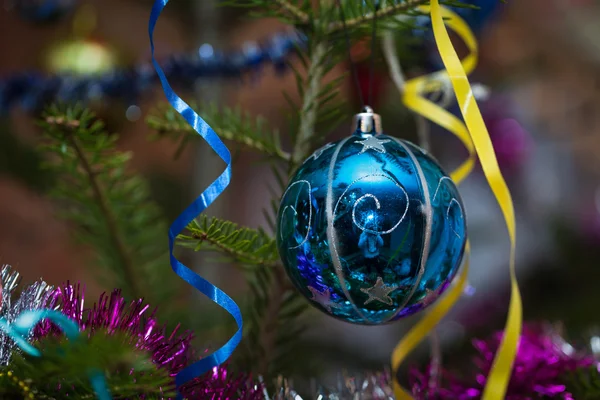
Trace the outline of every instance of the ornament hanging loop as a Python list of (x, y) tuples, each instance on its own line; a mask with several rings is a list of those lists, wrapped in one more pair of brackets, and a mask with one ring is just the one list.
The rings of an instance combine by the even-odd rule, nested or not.
[(364, 106), (362, 112), (354, 116), (353, 126), (354, 130), (353, 133), (359, 136), (364, 137), (377, 135), (382, 133), (382, 124), (380, 115), (376, 114), (370, 106)]

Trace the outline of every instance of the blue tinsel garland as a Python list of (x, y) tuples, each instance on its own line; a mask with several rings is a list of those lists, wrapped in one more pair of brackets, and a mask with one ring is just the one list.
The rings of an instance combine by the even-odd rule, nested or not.
[[(29, 111), (36, 110), (52, 101), (75, 102), (86, 102), (97, 100), (119, 99), (130, 102), (135, 102), (141, 94), (150, 89), (158, 80), (155, 72), (150, 62), (127, 69), (117, 69), (107, 74), (95, 76), (63, 75), (44, 75), (38, 72), (28, 72), (18, 73), (0, 81), (0, 115), (7, 113), (10, 109), (18, 107)], [(247, 42), (240, 50), (226, 53), (216, 51), (208, 44), (202, 45), (196, 53), (173, 55), (162, 63), (166, 75), (171, 83), (190, 87), (197, 79), (208, 78), (224, 78), (240, 77), (244, 74), (258, 72), (266, 64), (272, 64), (276, 71), (281, 72), (285, 70), (287, 60), (297, 46), (303, 44), (303, 36), (295, 31), (275, 34), (263, 43)]]
[[(55, 101), (87, 103), (96, 100), (112, 100), (119, 99), (133, 105), (142, 94), (157, 84), (157, 78), (151, 63), (144, 63), (134, 67), (115, 70), (103, 75), (88, 76), (74, 75), (47, 75), (37, 72), (22, 72), (0, 80), (0, 116), (15, 108), (19, 108), (29, 111), (35, 111), (49, 103)], [(174, 84), (190, 88), (198, 79), (209, 78), (238, 78), (247, 73), (258, 73), (265, 64), (272, 64), (276, 71), (280, 73), (285, 72), (287, 60), (296, 47), (304, 43), (304, 36), (295, 30), (276, 34), (261, 43), (247, 42), (240, 50), (226, 53), (217, 51), (209, 44), (201, 45), (196, 53), (173, 55), (162, 63), (167, 79)], [(472, 27), (478, 31), (491, 19), (497, 10), (498, 0), (471, 0), (466, 3), (475, 3), (480, 9), (459, 8), (455, 10), (463, 16)], [(430, 54), (430, 68), (438, 69), (438, 59), (437, 54)], [(425, 28), (429, 26), (429, 18), (417, 18), (417, 24)], [(416, 30), (415, 35), (429, 38), (432, 33), (428, 30), (422, 31)]]

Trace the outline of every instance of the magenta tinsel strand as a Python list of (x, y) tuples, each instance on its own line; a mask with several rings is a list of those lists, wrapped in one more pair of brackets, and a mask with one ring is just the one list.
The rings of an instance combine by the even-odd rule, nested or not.
[[(593, 362), (592, 357), (576, 355), (568, 345), (556, 332), (533, 325), (529, 325), (524, 327), (505, 400), (530, 400), (542, 397), (566, 400), (572, 400), (572, 394), (566, 391), (566, 387), (561, 381), (565, 373), (590, 366)], [(437, 392), (432, 394), (428, 387), (430, 370), (429, 366), (423, 373), (413, 368), (410, 374), (410, 386), (416, 399), (427, 398), (445, 400), (470, 400), (479, 398), (486, 383), (486, 378), (491, 368), (495, 354), (502, 339), (502, 332), (494, 334), (490, 340), (474, 340), (473, 344), (478, 353), (477, 357), (473, 361), (479, 371), (474, 374), (475, 379), (471, 383), (459, 381), (445, 370), (441, 372), (442, 387), (433, 388)]]
[[(159, 326), (155, 316), (156, 309), (149, 313), (150, 306), (144, 303), (141, 299), (126, 303), (119, 290), (114, 290), (110, 295), (103, 293), (91, 309), (84, 308), (84, 291), (79, 284), (73, 286), (68, 283), (54, 290), (48, 302), (48, 307), (58, 309), (78, 323), (81, 329), (91, 336), (99, 330), (107, 330), (110, 334), (121, 333), (127, 334), (132, 345), (151, 354), (153, 363), (167, 370), (172, 378), (195, 358), (191, 343), (193, 336), (192, 332), (179, 333), (180, 325), (178, 324), (173, 331), (167, 334), (166, 325)], [(228, 377), (226, 367), (219, 367), (181, 388), (181, 394), (188, 399), (239, 400), (263, 400), (262, 387), (253, 383), (250, 377), (242, 376)], [(49, 335), (60, 335), (60, 330), (48, 322), (43, 322), (36, 327), (34, 334), (37, 339)]]
[(254, 385), (249, 377), (243, 376), (239, 376), (232, 378), (228, 376), (227, 370), (223, 367), (215, 367), (212, 371), (184, 386), (181, 391), (183, 396), (190, 399), (232, 400), (264, 400), (263, 388), (259, 385)]
[[(560, 381), (565, 372), (591, 365), (591, 358), (579, 357), (567, 353), (564, 349), (564, 343), (557, 342), (558, 335), (546, 332), (539, 327), (527, 326), (524, 330), (521, 338), (513, 372), (507, 394), (507, 400), (519, 400), (542, 396), (553, 398), (565, 399), (571, 396)], [(482, 386), (486, 383), (485, 377), (491, 368), (494, 354), (502, 338), (502, 334), (498, 333), (487, 341), (477, 341), (476, 346), (480, 353), (477, 363), (483, 373), (478, 375), (477, 383)]]
[[(83, 307), (84, 303), (83, 301), (85, 288), (81, 289), (79, 284), (72, 286), (68, 282), (61, 287), (56, 288), (49, 297), (47, 304), (47, 308), (54, 309), (58, 309), (81, 326), (84, 311)], [(50, 322), (44, 319), (34, 330), (34, 337), (39, 338), (50, 334), (61, 335), (61, 330)]]

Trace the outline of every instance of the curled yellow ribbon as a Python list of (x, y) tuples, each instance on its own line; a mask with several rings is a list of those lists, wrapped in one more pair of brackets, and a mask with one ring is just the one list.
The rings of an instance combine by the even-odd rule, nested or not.
[[(507, 321), (505, 327), (503, 340), (496, 355), (481, 400), (500, 400), (504, 398), (511, 374), (522, 326), (522, 304), (515, 271), (515, 247), (516, 239), (514, 210), (511, 195), (500, 171), (489, 135), (471, 89), (467, 76), (475, 67), (477, 60), (477, 42), (469, 27), (459, 16), (448, 9), (439, 6), (438, 0), (431, 0), (431, 5), (418, 7), (422, 12), (430, 12), (436, 43), (446, 70), (407, 81), (403, 89), (403, 101), (406, 107), (445, 128), (458, 137), (465, 146), (469, 153), (467, 160), (451, 173), (451, 177), (457, 184), (464, 180), (473, 169), (476, 154), (479, 158), (486, 178), (500, 206), (507, 226), (510, 239), (510, 262), (511, 296)], [(409, 354), (447, 313), (460, 297), (463, 292), (468, 272), (469, 243), (467, 243), (465, 264), (454, 285), (447, 293), (399, 343), (392, 354), (392, 369), (395, 377), (399, 367)], [(438, 90), (447, 78), (451, 82), (466, 125), (460, 120), (443, 108), (424, 97), (425, 94)], [(461, 61), (458, 57), (446, 30), (445, 24), (459, 35), (469, 49), (469, 55)], [(408, 400), (413, 398), (394, 380), (394, 392), (398, 400)]]

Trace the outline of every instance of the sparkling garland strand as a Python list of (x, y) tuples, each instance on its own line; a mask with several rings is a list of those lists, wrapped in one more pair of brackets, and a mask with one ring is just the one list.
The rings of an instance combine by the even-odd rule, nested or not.
[[(0, 318), (4, 318), (9, 323), (16, 321), (23, 312), (34, 310), (38, 310), (44, 308), (50, 297), (53, 287), (48, 285), (45, 281), (41, 280), (36, 281), (24, 287), (18, 297), (13, 295), (18, 290), (21, 279), (19, 273), (15, 271), (8, 265), (3, 265), (0, 270), (0, 284), (2, 288), (0, 308)], [(17, 344), (5, 331), (0, 330), (0, 367), (9, 365), (13, 352), (20, 350)], [(26, 339), (30, 339), (34, 336), (32, 332)]]
[[(0, 116), (7, 113), (14, 108), (20, 108), (26, 111), (34, 111), (53, 101), (87, 103), (100, 100), (119, 99), (130, 102), (135, 102), (141, 94), (148, 91), (159, 81), (151, 63), (147, 62), (130, 68), (117, 69), (106, 74), (85, 76), (72, 74), (56, 75), (47, 75), (37, 72), (22, 72), (0, 80)], [(216, 51), (210, 44), (203, 44), (196, 53), (172, 55), (162, 63), (166, 75), (170, 82), (186, 87), (192, 86), (198, 79), (215, 78), (241, 78), (246, 74), (255, 75), (261, 71), (265, 64), (271, 64), (279, 74), (287, 70), (287, 62), (296, 47), (304, 45), (304, 36), (295, 29), (275, 34), (261, 43), (248, 42), (239, 50), (231, 52)]]

